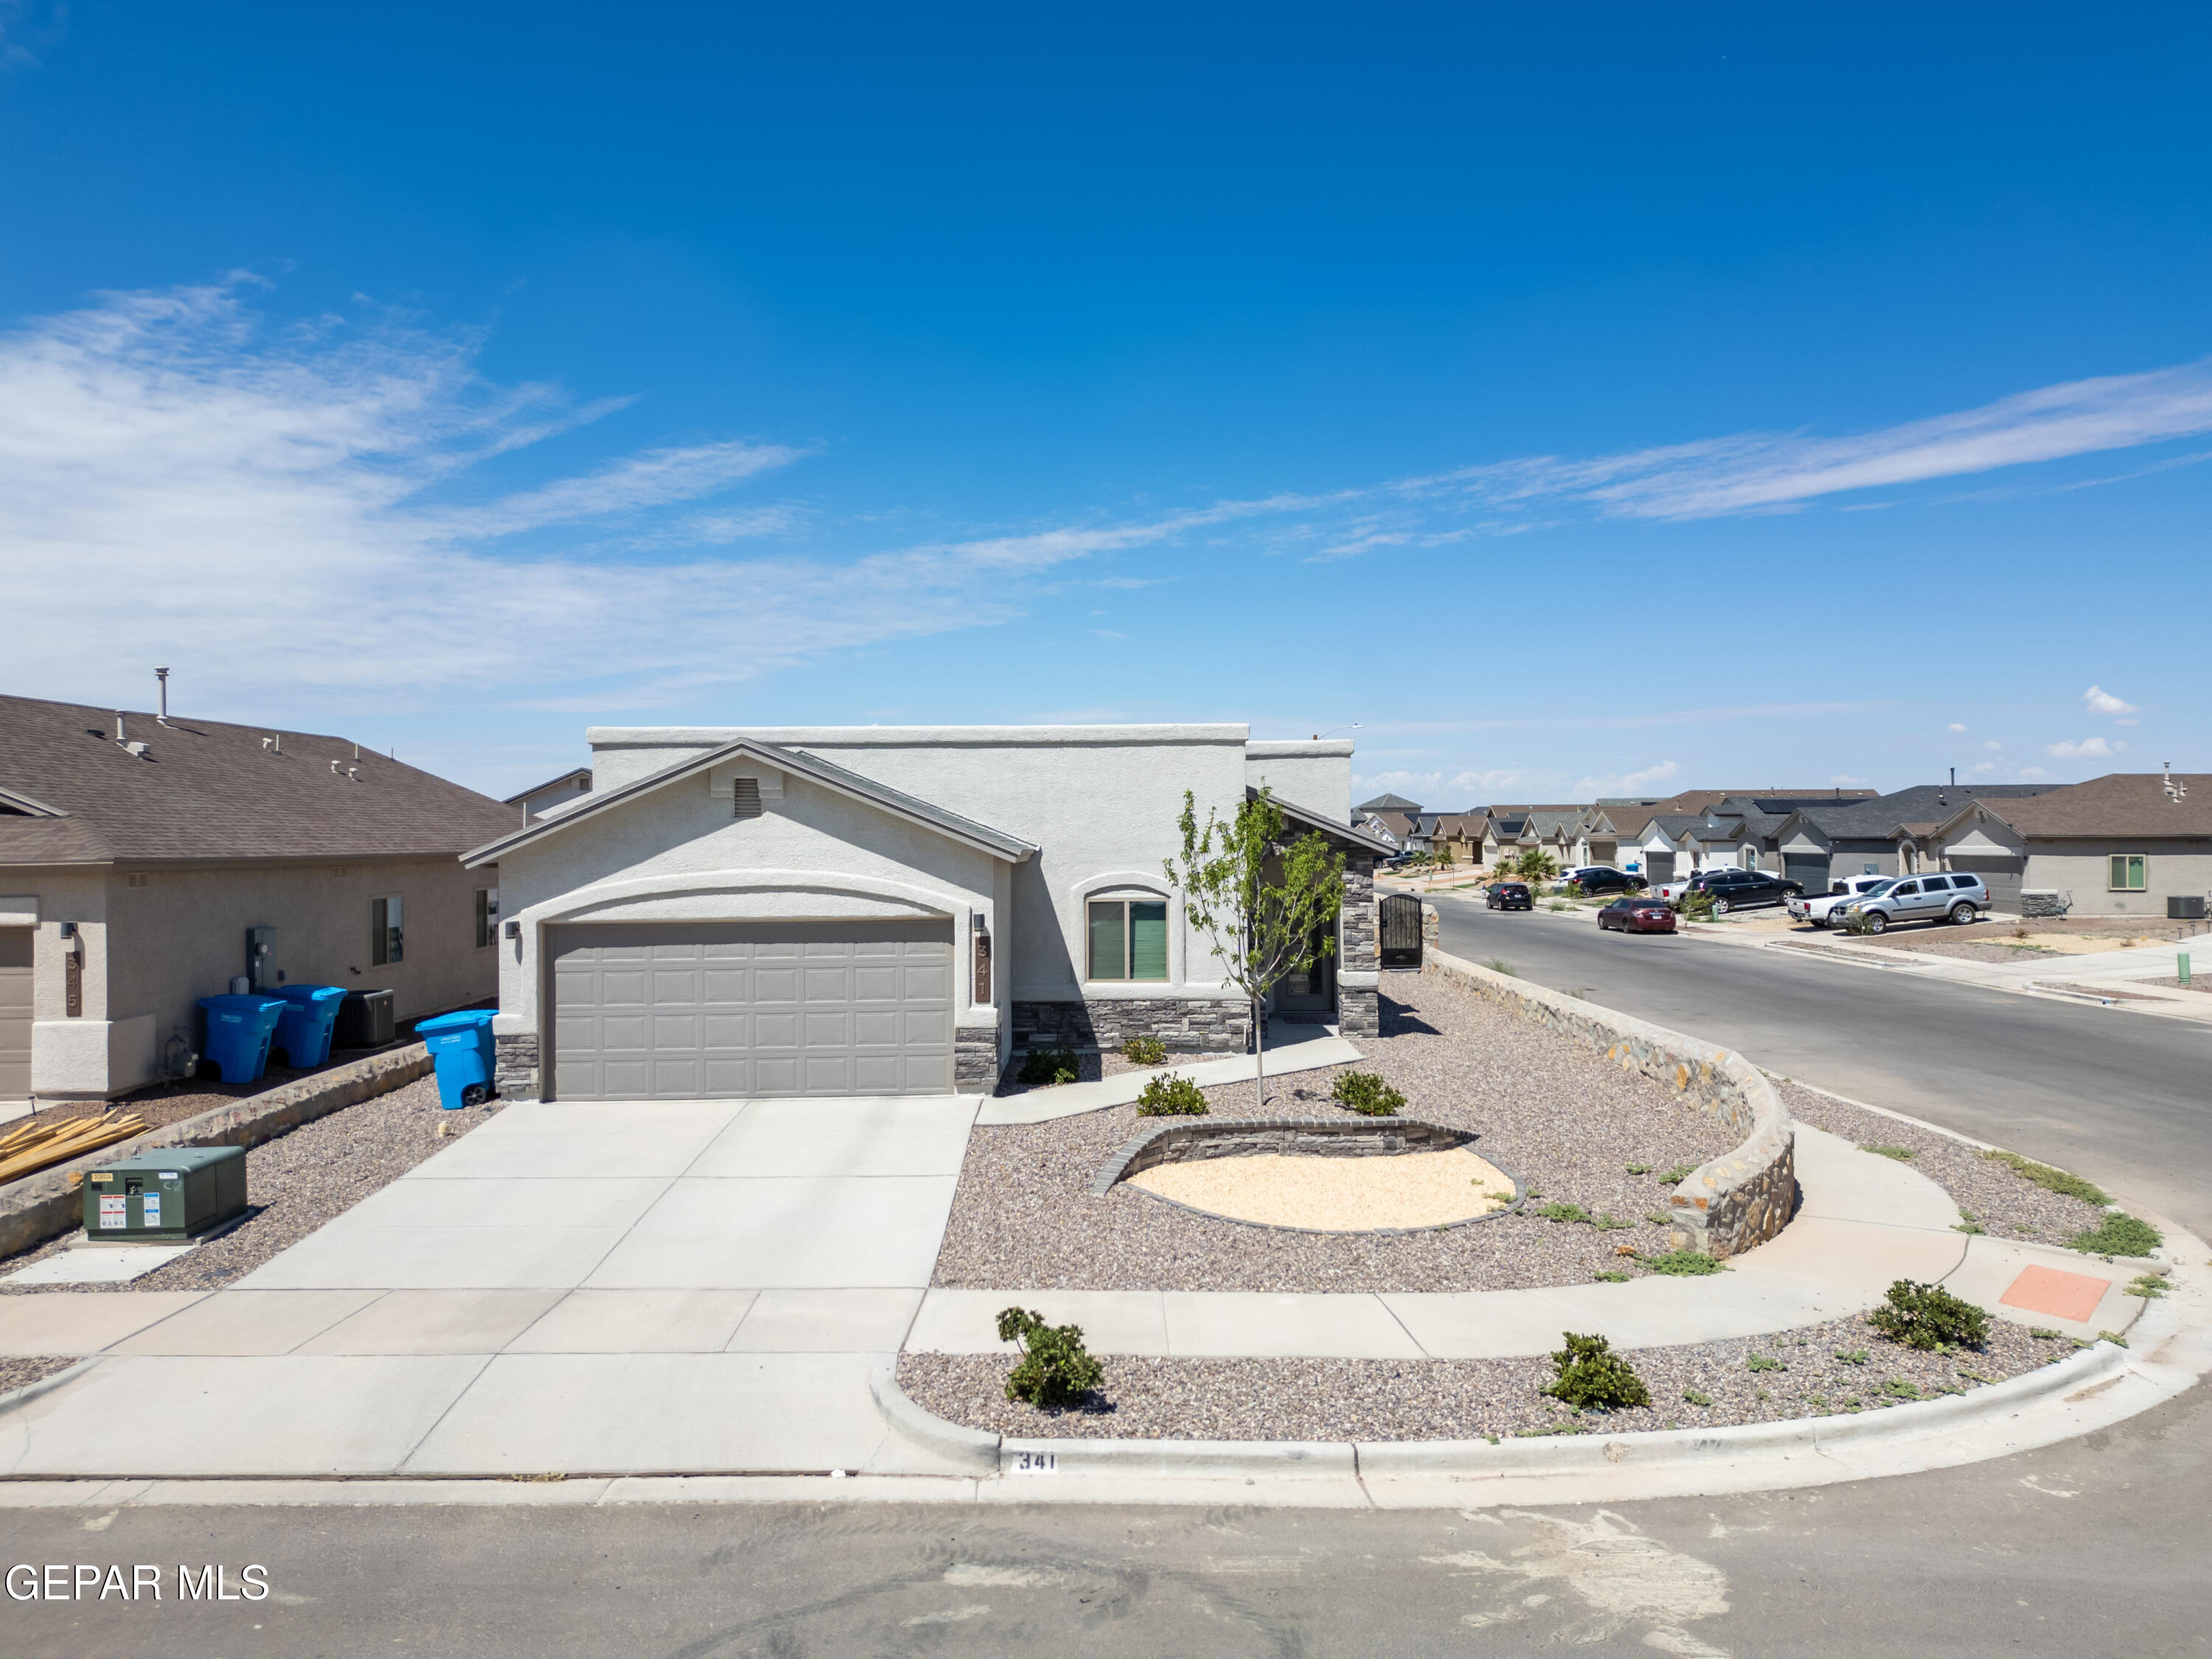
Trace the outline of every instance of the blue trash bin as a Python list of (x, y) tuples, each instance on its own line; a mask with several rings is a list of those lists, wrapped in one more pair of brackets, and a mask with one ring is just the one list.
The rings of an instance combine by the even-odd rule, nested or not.
[(443, 1109), (451, 1110), (480, 1103), (491, 1096), (494, 1069), (493, 1010), (465, 1010), (417, 1022), (416, 1030), (432, 1054)]
[(319, 1066), (328, 1062), (337, 1013), (347, 993), (343, 987), (290, 985), (279, 988), (276, 993), (287, 1005), (278, 1021), (272, 1047), (283, 1048), (289, 1066), (301, 1070)]
[(289, 1005), (283, 1000), (248, 994), (225, 994), (200, 999), (198, 1005), (206, 1012), (207, 1035), (201, 1051), (205, 1058), (217, 1063), (222, 1082), (247, 1084), (263, 1077), (276, 1024)]

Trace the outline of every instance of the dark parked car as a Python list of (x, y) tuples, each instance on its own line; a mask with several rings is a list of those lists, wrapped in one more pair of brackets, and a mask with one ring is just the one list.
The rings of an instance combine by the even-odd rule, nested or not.
[(1501, 910), (1533, 910), (1533, 899), (1530, 888), (1525, 882), (1492, 883), (1486, 891), (1485, 902), (1489, 908)]
[(1643, 891), (1647, 884), (1644, 878), (1610, 866), (1586, 866), (1570, 872), (1566, 878), (1577, 884), (1584, 894), (1594, 896), (1607, 892), (1635, 893)]
[(1759, 872), (1727, 868), (1701, 872), (1691, 879), (1690, 890), (1711, 893), (1715, 912), (1725, 915), (1733, 909), (1784, 904), (1790, 897), (1802, 895), (1802, 884)]
[(1673, 933), (1676, 931), (1674, 912), (1666, 901), (1655, 897), (1624, 896), (1602, 908), (1597, 914), (1598, 927), (1631, 933)]

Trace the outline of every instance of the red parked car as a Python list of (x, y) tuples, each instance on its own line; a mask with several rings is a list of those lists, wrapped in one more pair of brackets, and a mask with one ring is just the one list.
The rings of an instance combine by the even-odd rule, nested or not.
[(1600, 929), (1613, 928), (1629, 933), (1675, 933), (1675, 914), (1667, 901), (1651, 896), (1629, 896), (1615, 901), (1600, 909), (1596, 915)]

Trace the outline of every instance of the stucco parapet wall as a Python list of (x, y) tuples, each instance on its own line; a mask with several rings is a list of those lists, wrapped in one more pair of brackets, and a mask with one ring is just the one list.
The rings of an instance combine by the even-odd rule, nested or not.
[(1423, 972), (1447, 978), (1534, 1021), (1601, 1050), (1615, 1061), (1687, 1096), (1744, 1138), (1736, 1147), (1698, 1168), (1675, 1188), (1668, 1206), (1672, 1247), (1725, 1258), (1777, 1236), (1789, 1222), (1796, 1199), (1794, 1173), (1795, 1126), (1769, 1080), (1740, 1055), (1729, 1049), (1477, 966), (1438, 950), (1425, 951)]
[(372, 1055), (222, 1106), (25, 1177), (0, 1189), (0, 1256), (9, 1255), (71, 1230), (82, 1221), (82, 1194), (71, 1180), (124, 1156), (170, 1147), (236, 1146), (251, 1149), (300, 1126), (402, 1086), (431, 1072), (433, 1063), (425, 1046), (416, 1044)]
[(1027, 747), (1055, 744), (1081, 745), (1182, 744), (1247, 744), (1250, 728), (1243, 724), (1203, 724), (925, 726), (672, 727), (591, 727), (585, 740), (592, 748), (718, 746), (744, 739), (786, 746), (908, 747), (923, 745)]

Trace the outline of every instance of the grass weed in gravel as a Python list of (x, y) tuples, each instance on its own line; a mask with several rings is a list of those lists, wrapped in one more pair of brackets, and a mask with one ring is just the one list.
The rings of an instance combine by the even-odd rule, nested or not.
[(2021, 1174), (2007, 1162), (1940, 1133), (1853, 1106), (1795, 1084), (1778, 1079), (1776, 1085), (1786, 1109), (1796, 1120), (1863, 1146), (1911, 1152), (1908, 1167), (1936, 1182), (1989, 1235), (2057, 1245), (2100, 1225), (2106, 1213), (2101, 1207), (2069, 1192), (2056, 1191)]
[[(398, 1177), (501, 1109), (499, 1103), (449, 1112), (441, 1109), (435, 1077), (427, 1077), (317, 1120), (246, 1152), (248, 1197), (253, 1209), (243, 1224), (136, 1280), (96, 1289), (136, 1291), (213, 1290), (233, 1282)], [(0, 1262), (2, 1274), (67, 1248), (73, 1232)], [(83, 1291), (87, 1285), (22, 1285), (0, 1281), (2, 1294)]]
[[(1427, 1441), (1577, 1431), (1604, 1436), (1667, 1428), (1701, 1428), (1872, 1410), (1964, 1391), (2033, 1370), (2075, 1352), (2071, 1342), (2037, 1339), (2020, 1326), (1994, 1322), (1985, 1348), (1929, 1354), (1899, 1347), (1853, 1317), (1796, 1330), (1690, 1346), (1623, 1351), (1654, 1402), (1647, 1407), (1576, 1413), (1540, 1393), (1558, 1375), (1547, 1357), (1485, 1360), (1262, 1358), (1209, 1359), (1105, 1356), (1106, 1385), (1082, 1407), (1052, 1413), (1006, 1401), (1003, 1389), (1012, 1360), (1003, 1355), (904, 1354), (898, 1363), (899, 1384), (919, 1406), (951, 1421), (1020, 1437)], [(1752, 1370), (1753, 1357), (1778, 1361), (1787, 1369)], [(1836, 1356), (1864, 1349), (1868, 1363), (1852, 1365)]]
[[(933, 1283), (946, 1287), (1282, 1291), (1501, 1289), (1588, 1283), (1595, 1271), (1641, 1271), (1615, 1247), (1664, 1252), (1666, 1231), (1645, 1218), (1621, 1230), (1550, 1223), (1519, 1212), (1439, 1233), (1315, 1236), (1240, 1224), (1180, 1211), (1123, 1183), (1100, 1199), (1089, 1188), (1099, 1167), (1142, 1127), (1126, 1105), (1026, 1126), (981, 1126), (973, 1131)], [(1366, 1057), (1354, 1064), (1404, 1093), (1406, 1118), (1478, 1132), (1471, 1149), (1553, 1202), (1573, 1205), (1592, 1217), (1648, 1218), (1668, 1198), (1655, 1174), (1730, 1151), (1738, 1137), (1664, 1086), (1609, 1062), (1601, 1054), (1431, 975), (1385, 975), (1380, 1037), (1359, 1042)], [(1270, 1079), (1268, 1114), (1356, 1119), (1329, 1099), (1338, 1066)], [(1214, 1116), (1251, 1116), (1254, 1091), (1249, 1082), (1206, 1090)]]

